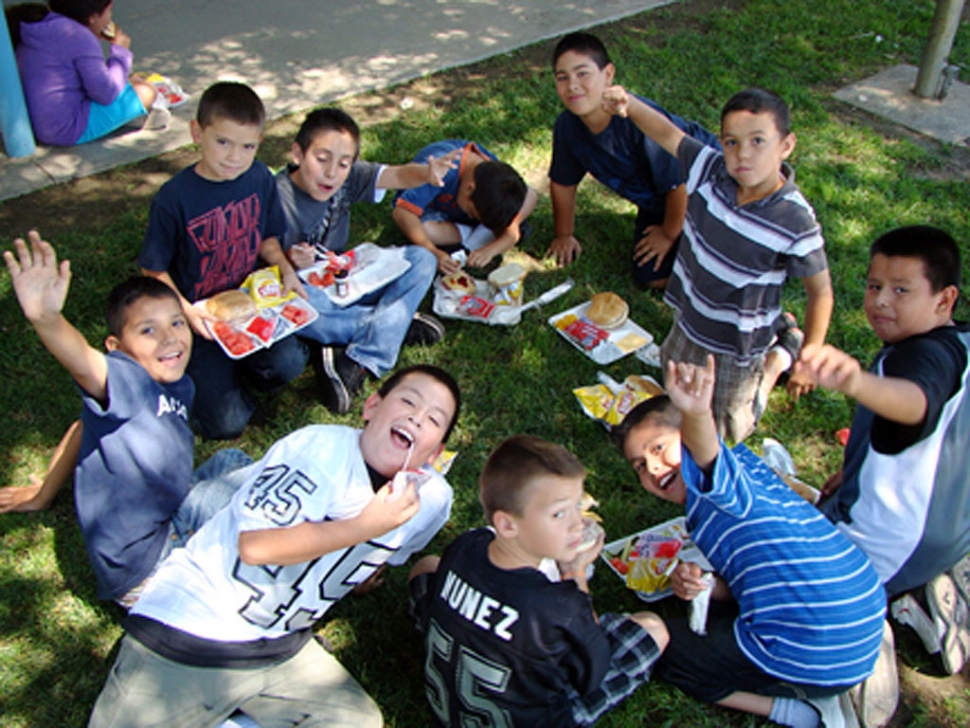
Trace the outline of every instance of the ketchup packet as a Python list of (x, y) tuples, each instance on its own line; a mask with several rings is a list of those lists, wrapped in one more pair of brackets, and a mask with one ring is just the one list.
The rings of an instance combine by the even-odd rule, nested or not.
[(476, 296), (467, 295), (463, 297), (457, 309), (458, 313), (466, 316), (487, 319), (495, 309), (495, 304), (491, 302)]

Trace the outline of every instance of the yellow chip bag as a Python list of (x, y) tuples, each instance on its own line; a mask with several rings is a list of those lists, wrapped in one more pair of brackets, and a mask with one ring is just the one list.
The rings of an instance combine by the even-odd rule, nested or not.
[(602, 384), (575, 388), (573, 392), (585, 413), (590, 417), (597, 420), (605, 420), (615, 397), (608, 387)]
[(241, 287), (247, 290), (254, 301), (258, 309), (272, 307), (295, 298), (296, 294), (291, 291), (284, 295), (278, 265), (254, 271), (243, 283)]
[(669, 577), (666, 572), (670, 566), (677, 559), (665, 558), (636, 558), (630, 560), (630, 568), (627, 574), (627, 584), (629, 588), (647, 593), (652, 593), (666, 588), (669, 582)]

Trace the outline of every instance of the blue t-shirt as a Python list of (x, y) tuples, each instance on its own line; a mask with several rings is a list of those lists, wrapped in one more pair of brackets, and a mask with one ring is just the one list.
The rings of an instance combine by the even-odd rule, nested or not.
[[(603, 184), (640, 208), (652, 211), (652, 216), (659, 220), (663, 217), (665, 206), (665, 195), (685, 181), (678, 160), (645, 134), (628, 118), (612, 116), (608, 126), (598, 134), (593, 134), (580, 118), (571, 112), (563, 111), (556, 120), (553, 135), (553, 152), (549, 175), (552, 181), (565, 186), (576, 186), (587, 172)], [(647, 98), (636, 97), (668, 118), (684, 132), (709, 146), (720, 149), (718, 138), (699, 124), (671, 114)]]
[(458, 164), (447, 172), (443, 179), (443, 187), (437, 187), (427, 183), (418, 187), (399, 191), (394, 198), (394, 207), (401, 206), (421, 218), (427, 210), (439, 213), (451, 222), (475, 226), (479, 221), (469, 216), (458, 206), (457, 201), (460, 184), (460, 177), (465, 167), (467, 158), (471, 152), (476, 152), (492, 161), (498, 161), (495, 155), (476, 143), (465, 140), (451, 139), (433, 143), (425, 147), (416, 154), (413, 161), (419, 163), (426, 163), (429, 155), (439, 158), (457, 149), (463, 149)]
[(729, 451), (722, 443), (710, 476), (701, 471), (686, 448), (682, 449), (681, 473), (687, 488), (687, 526), (692, 538), (728, 586), (740, 609), (734, 625), (735, 638), (744, 655), (765, 673), (790, 682), (826, 686), (852, 685), (869, 676), (881, 646), (886, 599), (879, 578), (864, 553), (843, 536), (817, 509), (795, 493), (764, 462), (741, 444)]
[(119, 598), (150, 575), (167, 538), (170, 522), (189, 489), (193, 463), (194, 436), (187, 420), (196, 389), (188, 375), (169, 385), (158, 384), (139, 363), (118, 351), (107, 355), (106, 403), (101, 403), (82, 390), (82, 440), (75, 476), (75, 503), (81, 530), (98, 585), (98, 597), (105, 600)]
[(263, 239), (274, 237), (282, 239), (286, 226), (274, 176), (264, 164), (255, 160), (250, 168), (235, 180), (218, 182), (205, 179), (196, 173), (193, 165), (184, 169), (162, 186), (152, 201), (148, 225), (138, 263), (145, 270), (168, 273), (183, 296), (192, 302), (238, 286), (258, 267), (259, 248)]

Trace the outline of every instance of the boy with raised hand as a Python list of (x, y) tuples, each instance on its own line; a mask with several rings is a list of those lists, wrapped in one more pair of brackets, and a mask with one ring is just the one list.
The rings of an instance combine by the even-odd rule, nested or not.
[(579, 554), (584, 525), (580, 511), (586, 472), (580, 462), (564, 448), (536, 437), (517, 435), (504, 441), (490, 456), (480, 478), (480, 497), (490, 526), (461, 534), (439, 557), (425, 557), (412, 569), (410, 581), (413, 608), (425, 637), (427, 694), (436, 726), (481, 725), (537, 727), (590, 726), (649, 679), (651, 669), (668, 641), (662, 621), (653, 613), (595, 615), (585, 573), (603, 547), (602, 533), (591, 548)]
[[(67, 460), (76, 455), (75, 504), (84, 541), (97, 581), (99, 598), (130, 606), (166, 554), (186, 541), (200, 525), (229, 501), (237, 481), (232, 477), (198, 482), (252, 462), (240, 450), (223, 450), (192, 474), (194, 438), (187, 420), (194, 393), (193, 381), (185, 374), (192, 348), (192, 335), (175, 291), (155, 279), (139, 276), (117, 286), (109, 293), (107, 316), (110, 333), (105, 342), (108, 354), (95, 350), (61, 313), (72, 277), (68, 260), (58, 263), (52, 246), (31, 230), (28, 245), (21, 239), (15, 240), (15, 253), (3, 252), (18, 302), (44, 345), (70, 373), (82, 392), (81, 441), (77, 450), (66, 453)], [(48, 478), (33, 498), (47, 505), (68, 477), (61, 470), (61, 477)]]
[[(311, 266), (329, 251), (340, 253), (348, 244), (351, 205), (358, 202), (379, 203), (388, 189), (406, 189), (425, 184), (438, 187), (461, 150), (436, 158), (431, 154), (424, 163), (390, 166), (359, 160), (360, 130), (354, 119), (338, 108), (322, 108), (308, 113), (291, 148), (294, 162), (278, 173), (276, 179), (286, 221), (286, 231), (281, 240), (285, 252), (296, 270)], [(379, 378), (396, 364), (401, 344), (432, 344), (443, 338), (444, 325), (434, 317), (416, 310), (432, 283), (436, 267), (434, 255), (419, 246), (405, 246), (404, 257), (412, 265), (401, 276), (350, 305), (338, 307), (324, 291), (312, 286), (307, 287), (308, 300), (321, 315), (299, 333), (324, 345), (318, 368), (323, 403), (334, 412), (345, 413), (352, 407), (353, 398), (369, 374)]]
[(468, 252), (467, 263), (469, 267), (482, 268), (517, 244), (523, 236), (522, 225), (537, 204), (537, 193), (529, 187), (513, 167), (497, 160), (494, 154), (473, 141), (450, 139), (433, 143), (420, 150), (413, 159), (419, 164), (431, 156), (441, 157), (459, 152), (457, 169), (452, 169), (444, 176), (441, 187), (425, 185), (396, 193), (392, 217), (408, 241), (435, 254), (438, 270), (445, 275), (456, 273), (461, 266), (451, 255), (452, 251), (463, 249)]
[[(785, 162), (795, 147), (787, 104), (775, 94), (761, 89), (747, 89), (732, 96), (721, 111), (721, 153), (691, 138), (668, 119), (617, 85), (603, 92), (604, 107), (611, 113), (626, 116), (671, 154), (677, 155), (687, 182), (688, 202), (684, 231), (686, 244), (680, 246), (664, 299), (675, 311), (675, 322), (661, 349), (661, 361), (686, 361), (702, 366), (708, 354), (714, 354), (717, 370), (713, 407), (720, 435), (738, 443), (754, 430), (776, 381), (798, 355), (801, 340), (781, 310), (781, 286), (790, 275), (801, 279), (807, 295), (803, 342), (821, 346), (827, 332), (834, 301), (821, 232), (814, 213), (794, 183), (794, 170)], [(795, 398), (815, 387), (807, 376), (794, 372), (788, 382), (788, 393)]]
[[(947, 573), (970, 549), (970, 478), (965, 464), (970, 441), (970, 403), (966, 394), (970, 375), (970, 326), (952, 320), (959, 293), (961, 263), (958, 245), (948, 233), (930, 226), (908, 226), (889, 231), (871, 244), (864, 307), (869, 324), (884, 344), (867, 372), (854, 357), (829, 345), (805, 347), (797, 369), (823, 387), (838, 391), (858, 401), (842, 470), (830, 478), (823, 490), (830, 496), (821, 507), (843, 533), (867, 553), (891, 598), (912, 591), (893, 604), (893, 615), (905, 623), (933, 626), (919, 631), (930, 653), (941, 651), (945, 669), (951, 674), (960, 671), (970, 648), (966, 602)], [(926, 603), (935, 619), (928, 619), (922, 609)]]
[[(670, 276), (683, 226), (687, 200), (687, 192), (677, 159), (644, 134), (631, 120), (610, 114), (602, 105), (603, 92), (612, 85), (616, 70), (602, 41), (591, 33), (577, 32), (564, 36), (555, 47), (553, 59), (557, 93), (565, 108), (556, 120), (553, 132), (553, 151), (549, 175), (555, 234), (547, 254), (555, 257), (559, 265), (570, 265), (582, 251), (582, 245), (575, 236), (576, 198), (578, 185), (587, 172), (610, 189), (637, 206), (632, 255), (633, 280), (640, 286), (663, 288)], [(680, 129), (707, 145), (720, 149), (718, 138), (698, 124), (669, 113), (647, 99), (637, 97), (669, 119)]]
[(658, 664), (656, 676), (699, 700), (764, 716), (781, 725), (816, 728), (822, 714), (838, 712), (839, 695), (871, 674), (882, 641), (886, 596), (868, 559), (819, 512), (768, 469), (744, 462), (752, 454), (728, 450), (718, 435), (711, 407), (715, 378), (714, 357), (709, 355), (705, 367), (669, 361), (666, 374), (668, 396), (657, 396), (634, 407), (617, 430), (617, 442), (648, 493), (685, 507), (689, 535), (716, 571), (715, 583), (710, 587), (697, 564), (681, 562), (670, 577), (675, 595), (689, 601), (711, 588), (711, 608), (704, 637), (689, 629), (687, 617), (666, 620), (671, 642)]
[[(124, 624), (128, 633), (92, 714), (89, 726), (212, 726), (239, 709), (261, 725), (381, 726), (380, 709), (363, 689), (313, 637), (312, 626), (335, 603), (359, 584), (370, 582), (385, 564), (400, 565), (425, 545), (447, 521), (452, 500), (451, 486), (429, 465), (440, 452), (459, 414), (460, 394), (454, 378), (436, 367), (420, 365), (396, 371), (363, 405), (364, 430), (336, 425), (311, 425), (281, 439), (249, 470), (250, 476), (231, 503), (163, 564)], [(395, 476), (405, 469), (420, 471), (409, 475), (404, 488)]]
[(264, 265), (279, 266), (284, 288), (307, 297), (278, 241), (286, 226), (273, 175), (263, 163), (253, 160), (263, 133), (265, 110), (254, 90), (239, 82), (219, 82), (209, 87), (201, 97), (195, 119), (191, 123), (192, 138), (201, 148), (201, 160), (183, 170), (162, 186), (152, 201), (149, 222), (139, 259), (144, 274), (160, 279), (178, 292), (185, 315), (196, 336), (196, 346), (188, 371), (198, 387), (192, 425), (207, 439), (234, 439), (241, 434), (256, 408), (242, 380), (261, 391), (275, 391), (304, 371), (307, 360), (306, 346), (292, 335), (237, 361), (230, 359), (212, 338), (202, 321), (213, 315), (192, 303), (226, 290), (239, 287), (250, 273)]

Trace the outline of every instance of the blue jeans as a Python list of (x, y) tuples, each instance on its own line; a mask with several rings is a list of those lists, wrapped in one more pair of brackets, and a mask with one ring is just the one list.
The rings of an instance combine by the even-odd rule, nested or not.
[(347, 345), (346, 353), (349, 358), (379, 377), (391, 369), (397, 361), (399, 351), (415, 312), (431, 285), (437, 267), (435, 255), (420, 246), (410, 245), (405, 248), (405, 257), (412, 266), (399, 277), (382, 288), (345, 307), (336, 306), (322, 289), (312, 286), (306, 286), (310, 304), (319, 312), (319, 318), (300, 331), (298, 335), (325, 345)]

